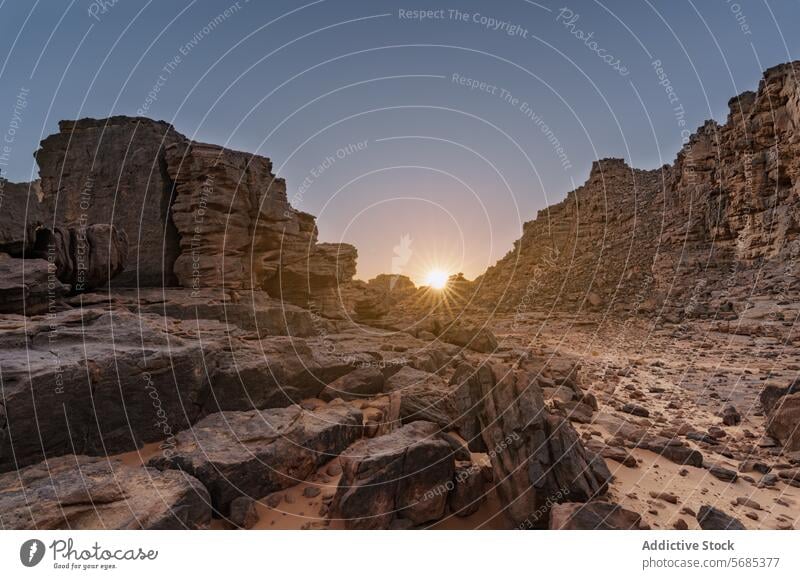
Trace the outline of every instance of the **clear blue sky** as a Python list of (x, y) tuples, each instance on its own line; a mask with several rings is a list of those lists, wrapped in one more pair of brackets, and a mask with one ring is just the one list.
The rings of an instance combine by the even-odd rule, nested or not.
[[(295, 205), (318, 216), (322, 240), (354, 242), (360, 251), (359, 276), (364, 279), (391, 268), (402, 236), (409, 235), (411, 257), (401, 268), (414, 277), (434, 263), (475, 276), (508, 251), (527, 220), (585, 179), (592, 161), (599, 157), (622, 156), (635, 166), (650, 168), (672, 161), (682, 141), (674, 106), (683, 106), (686, 126), (692, 130), (706, 119), (725, 120), (728, 98), (756, 87), (762, 69), (800, 57), (800, 1), (675, 0), (531, 2), (524, 0), (427, 2), (371, 0), (274, 1), (218, 0), (174, 1), (0, 0), (0, 132), (15, 129), (4, 175), (15, 182), (37, 177), (32, 154), (41, 139), (56, 130), (59, 119), (143, 114), (171, 122), (187, 136), (272, 157)], [(652, 63), (659, 59), (675, 95), (671, 104)], [(418, 19), (413, 10), (434, 10), (425, 20)], [(17, 96), (23, 90), (25, 106), (20, 112)]]

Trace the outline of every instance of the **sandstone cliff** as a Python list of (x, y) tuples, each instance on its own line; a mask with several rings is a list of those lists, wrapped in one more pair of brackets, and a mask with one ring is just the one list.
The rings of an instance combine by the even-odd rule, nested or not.
[(523, 311), (533, 306), (561, 309), (590, 308), (643, 312), (658, 311), (670, 316), (726, 317), (745, 310), (752, 296), (768, 294), (782, 301), (799, 291), (797, 255), (800, 251), (800, 207), (798, 203), (800, 167), (800, 63), (795, 62), (767, 69), (756, 92), (747, 92), (729, 101), (730, 113), (724, 126), (708, 120), (688, 141), (672, 165), (649, 171), (633, 169), (617, 158), (594, 162), (588, 182), (568, 194), (565, 200), (540, 212), (536, 219), (526, 224), (512, 251), (474, 282), (479, 303), (500, 304), (501, 309)]
[[(106, 281), (115, 275), (115, 286), (144, 287), (180, 286), (196, 291), (214, 289), (222, 290), (260, 289), (299, 305), (318, 308), (323, 315), (338, 316), (344, 312), (335, 290), (339, 284), (348, 284), (355, 273), (356, 249), (348, 244), (318, 244), (315, 216), (293, 209), (287, 199), (285, 182), (272, 173), (272, 162), (267, 158), (189, 140), (165, 122), (119, 116), (101, 120), (61, 121), (58, 133), (44, 140), (35, 155), (40, 167), (40, 180), (33, 184), (6, 184), (5, 213), (0, 224), (0, 250), (16, 257), (41, 257), (48, 240), (70, 238), (68, 231), (85, 231), (88, 226), (108, 227), (108, 263), (104, 270), (94, 263), (95, 281)], [(59, 267), (61, 281), (76, 286), (69, 259), (72, 252), (69, 243), (63, 243), (57, 252), (65, 255)], [(128, 258), (114, 248), (126, 249), (130, 246)]]

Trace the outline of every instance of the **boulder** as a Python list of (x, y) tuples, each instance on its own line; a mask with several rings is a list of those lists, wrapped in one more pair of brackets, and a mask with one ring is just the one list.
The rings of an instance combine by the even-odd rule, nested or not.
[(767, 419), (767, 433), (773, 438), (780, 442), (786, 452), (792, 452), (800, 450), (800, 392), (786, 395), (780, 399), (773, 408)]
[(214, 510), (222, 516), (229, 516), (232, 502), (242, 495), (257, 499), (302, 481), (361, 437), (363, 429), (361, 412), (343, 403), (335, 403), (307, 411), (298, 406), (260, 411), (215, 413), (201, 420), (190, 429), (179, 433), (174, 438), (174, 445), (169, 452), (150, 460), (150, 465), (162, 470), (179, 469), (197, 478), (208, 488)]
[(485, 495), (485, 476), (479, 465), (470, 462), (466, 463), (456, 463), (453, 488), (449, 495), (448, 501), (451, 512), (460, 517), (468, 516), (478, 511)]
[[(113, 226), (126, 234), (131, 250), (125, 271), (116, 280), (117, 285), (144, 286), (174, 285), (173, 265), (180, 251), (177, 232), (171, 218), (169, 209), (173, 194), (173, 183), (167, 171), (165, 151), (170, 145), (187, 140), (167, 123), (148, 119), (117, 116), (105, 119), (87, 119), (59, 122), (59, 132), (46, 138), (35, 155), (39, 168), (43, 202), (56, 208), (56, 212), (46, 224), (78, 229), (84, 224)], [(105, 256), (100, 256), (97, 263), (107, 263)]]
[(723, 422), (726, 426), (735, 426), (740, 424), (742, 420), (741, 414), (739, 412), (733, 405), (726, 405), (723, 409), (721, 413), (721, 417)]
[(759, 399), (766, 414), (771, 413), (783, 397), (789, 394), (800, 392), (800, 381), (794, 381), (790, 385), (785, 386), (775, 382), (767, 383), (762, 389), (759, 395)]
[(55, 272), (55, 264), (42, 259), (20, 259), (14, 258), (4, 253), (0, 253), (0, 314), (22, 314), (31, 315), (46, 312), (52, 308), (60, 308), (60, 298), (69, 291), (69, 287), (57, 279)]
[(698, 522), (702, 530), (745, 530), (744, 526), (741, 522), (722, 511), (710, 505), (702, 505), (696, 516)]
[(319, 396), (324, 400), (330, 400), (336, 398), (341, 398), (344, 400), (351, 400), (378, 395), (383, 392), (385, 381), (384, 375), (378, 368), (371, 366), (366, 366), (355, 370), (335, 380), (326, 386)]
[(457, 411), (454, 400), (455, 387), (451, 387), (438, 375), (415, 369), (406, 365), (386, 380), (385, 392), (397, 392), (401, 398), (401, 418), (405, 423), (423, 420), (436, 423), (443, 429), (448, 429), (458, 417)]
[(343, 301), (341, 291), (352, 279), (356, 272), (357, 250), (353, 245), (341, 243), (312, 243), (296, 256), (282, 256), (280, 274), (266, 281), (265, 286), (272, 295), (278, 295), (290, 302), (317, 312), (323, 316), (331, 318), (342, 318), (349, 317), (352, 306)]
[(645, 418), (649, 417), (649, 411), (645, 408), (639, 405), (631, 403), (627, 403), (622, 406), (621, 411), (625, 413)]
[(592, 501), (587, 503), (568, 503), (556, 504), (551, 508), (549, 526), (550, 530), (637, 530), (642, 528), (641, 516), (614, 503), (597, 501)]
[(454, 462), (450, 445), (440, 437), (438, 425), (418, 420), (383, 436), (359, 441), (340, 457), (343, 471), (332, 505), (332, 517), (342, 519), (347, 529), (387, 529), (398, 518), (414, 524), (420, 524), (439, 519), (444, 515), (448, 493), (453, 488)]
[(208, 491), (197, 479), (178, 471), (129, 466), (116, 459), (67, 455), (0, 476), (0, 529), (61, 530), (195, 529), (207, 527), (211, 520), (211, 509)]
[(503, 504), (508, 506), (506, 513), (516, 525), (535, 525), (547, 520), (549, 506), (557, 502), (587, 502), (606, 493), (611, 475), (603, 459), (584, 447), (573, 427), (561, 417), (552, 414), (546, 409), (541, 389), (536, 382), (535, 375), (500, 365), (492, 365), (491, 370), (492, 379), (483, 381), (479, 414), (484, 442), (492, 463), (498, 494)]
[(232, 500), (230, 506), (230, 513), (228, 519), (233, 525), (241, 529), (251, 529), (256, 525), (259, 519), (255, 501), (251, 498), (246, 496), (241, 496)]

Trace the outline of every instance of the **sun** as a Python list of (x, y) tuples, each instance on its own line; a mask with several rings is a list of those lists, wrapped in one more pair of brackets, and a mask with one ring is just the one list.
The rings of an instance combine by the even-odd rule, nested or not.
[(448, 273), (441, 269), (433, 269), (428, 271), (425, 277), (425, 284), (432, 288), (432, 289), (441, 290), (445, 288), (447, 284), (449, 276)]

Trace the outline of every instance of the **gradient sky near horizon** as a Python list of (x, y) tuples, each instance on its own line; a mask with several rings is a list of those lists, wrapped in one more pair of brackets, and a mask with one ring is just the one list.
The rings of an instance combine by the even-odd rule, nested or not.
[[(381, 272), (404, 273), (419, 281), (432, 266), (475, 277), (510, 250), (524, 223), (586, 179), (593, 159), (620, 156), (636, 167), (653, 168), (672, 162), (686, 134), (710, 118), (724, 122), (729, 98), (756, 87), (763, 69), (800, 57), (800, 1), (615, 0), (398, 2), (385, 0), (253, 1), (214, 0), (174, 1), (117, 0), (27, 1), (0, 0), (0, 132), (11, 140), (2, 175), (15, 182), (35, 179), (38, 171), (32, 155), (41, 139), (56, 131), (59, 119), (138, 114), (170, 122), (186, 136), (271, 157), (275, 172), (286, 179), (293, 206), (317, 215), (321, 241), (354, 243), (359, 251), (358, 278), (367, 279)], [(418, 10), (434, 11), (428, 19), (417, 18)]]

